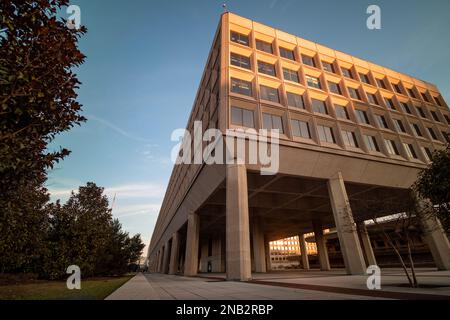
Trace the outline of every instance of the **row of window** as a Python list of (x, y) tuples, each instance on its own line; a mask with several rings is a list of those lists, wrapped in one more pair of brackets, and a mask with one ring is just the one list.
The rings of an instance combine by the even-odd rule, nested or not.
[[(276, 76), (275, 66), (271, 64), (262, 61), (258, 61), (258, 72), (272, 76)], [(231, 64), (236, 66), (243, 67), (250, 69), (248, 58), (232, 53), (231, 56)], [(283, 68), (283, 76), (285, 80), (300, 83), (300, 79), (297, 71), (285, 68)], [(305, 77), (308, 86), (314, 88), (323, 90), (323, 87), (319, 78), (318, 78), (307, 75)], [(343, 95), (343, 92), (340, 84), (331, 81), (327, 81), (329, 90), (334, 94)], [(352, 99), (362, 101), (361, 94), (357, 88), (347, 87), (349, 95)], [(381, 106), (379, 97), (375, 94), (366, 92), (368, 102), (373, 105)], [(386, 107), (392, 110), (398, 110), (392, 98), (383, 97)], [(404, 113), (413, 114), (407, 102), (398, 101), (399, 104)], [(419, 116), (428, 119), (428, 117), (422, 107), (417, 106), (416, 109)], [(429, 111), (434, 121), (441, 122), (436, 111)], [(444, 113), (444, 116), (448, 124), (450, 124), (450, 117)], [(252, 95), (251, 91), (247, 91), (242, 94)], [(251, 87), (251, 82), (244, 85), (247, 87)]]
[[(317, 68), (320, 63), (323, 69), (324, 70), (331, 73), (338, 74), (337, 70), (340, 69), (342, 75), (347, 78), (360, 81), (366, 84), (378, 87), (385, 90), (391, 90), (388, 86), (389, 82), (386, 77), (382, 78), (373, 77), (370, 73), (357, 72), (356, 69), (342, 67), (338, 68), (335, 62), (328, 62), (323, 60), (319, 60), (316, 56), (309, 56), (305, 54), (301, 54), (300, 59), (304, 65), (306, 65)], [(392, 90), (399, 94), (407, 95), (414, 99), (422, 99), (426, 102), (431, 103), (435, 103), (440, 106), (444, 105), (443, 101), (441, 96), (430, 95), (415, 88), (405, 86), (400, 82), (391, 82)], [(231, 41), (247, 46), (250, 46), (249, 37), (245, 35), (232, 31), (230, 35)], [(270, 43), (257, 39), (256, 40), (256, 49), (267, 53), (274, 54), (273, 45)], [(294, 51), (283, 47), (279, 47), (279, 55), (284, 58), (295, 61), (297, 60)], [(245, 60), (245, 66), (241, 66), (250, 69), (250, 58), (241, 56), (239, 59)]]
[[(231, 83), (231, 92), (252, 96), (252, 87), (251, 83), (240, 79), (232, 78)], [(278, 89), (262, 85), (260, 85), (260, 93), (261, 99), (273, 102), (280, 103), (280, 98)], [(305, 104), (303, 95), (296, 94), (291, 92), (287, 92), (287, 104), (289, 106), (301, 109), (305, 109)], [(311, 103), (312, 111), (319, 114), (330, 115), (325, 101), (312, 98)], [(370, 120), (366, 110), (359, 109), (355, 109), (355, 116), (358, 123), (369, 125), (374, 125)], [(334, 107), (337, 118), (342, 119), (351, 120), (346, 106), (335, 104)], [(384, 115), (376, 114), (374, 115), (377, 126), (383, 129), (391, 129)], [(393, 118), (393, 123), (396, 130), (402, 133), (408, 133), (401, 119)], [(424, 137), (424, 134), (417, 123), (412, 123), (412, 130), (415, 135), (419, 137)], [(439, 140), (433, 128), (427, 127), (428, 132), (433, 140)], [(450, 119), (446, 114), (444, 116), (450, 125)], [(443, 136), (448, 140), (448, 135), (443, 131)], [(422, 113), (423, 111), (422, 107), (417, 107)], [(434, 111), (431, 112), (437, 117)]]
[[(254, 112), (247, 109), (231, 106), (231, 123), (234, 125), (255, 128)], [(284, 133), (283, 118), (278, 115), (267, 113), (262, 113), (262, 128), (267, 130), (276, 129), (281, 133)], [(313, 139), (309, 122), (295, 119), (291, 119), (291, 127), (293, 136), (308, 139)], [(317, 125), (318, 139), (322, 142), (333, 144), (337, 144), (334, 128), (324, 125)], [(346, 147), (361, 148), (358, 141), (355, 131), (341, 130), (343, 143)], [(363, 135), (362, 138), (368, 150), (376, 152), (382, 152), (375, 136), (371, 135)], [(384, 139), (387, 153), (391, 155), (400, 155), (400, 152), (395, 141), (390, 139)], [(408, 143), (403, 143), (407, 156), (412, 159), (418, 159), (418, 156), (413, 145)], [(422, 147), (425, 158), (429, 161), (432, 153), (430, 149), (426, 147)]]

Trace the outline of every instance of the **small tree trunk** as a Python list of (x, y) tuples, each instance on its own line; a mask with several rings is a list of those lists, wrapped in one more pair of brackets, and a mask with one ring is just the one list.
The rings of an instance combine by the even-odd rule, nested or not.
[(415, 271), (414, 262), (412, 256), (410, 241), (409, 235), (408, 237), (407, 235), (407, 239), (408, 257), (409, 259), (412, 276), (413, 282), (413, 288), (417, 288), (418, 284), (418, 283)]

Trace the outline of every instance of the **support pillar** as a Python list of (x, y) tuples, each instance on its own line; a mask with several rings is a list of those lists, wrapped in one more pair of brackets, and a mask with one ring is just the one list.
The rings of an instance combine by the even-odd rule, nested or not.
[(365, 255), (366, 261), (368, 265), (377, 265), (376, 259), (373, 250), (368, 232), (366, 226), (364, 222), (360, 222), (359, 224), (358, 222), (357, 228), (362, 247), (363, 250)]
[(213, 239), (212, 246), (212, 257), (213, 255), (212, 264), (212, 272), (223, 272), (221, 271), (222, 259), (222, 242), (220, 237), (217, 237)]
[(328, 180), (328, 190), (333, 211), (334, 218), (339, 240), (341, 250), (346, 268), (348, 274), (365, 274), (366, 270), (366, 266), (359, 241), (353, 216), (341, 172), (338, 172), (335, 176)]
[(162, 267), (162, 273), (163, 273), (167, 274), (169, 270), (170, 249), (170, 238), (166, 243), (164, 247), (164, 253)]
[(270, 247), (270, 242), (266, 240), (265, 240), (264, 244), (265, 248), (265, 252), (266, 268), (266, 272), (270, 271), (271, 269), (271, 264)]
[(246, 281), (251, 279), (251, 261), (250, 246), (249, 223), (248, 199), (247, 178), (247, 174), (245, 165), (241, 164), (233, 164), (227, 165), (226, 184), (226, 256), (226, 271), (228, 280), (237, 280)]
[(164, 247), (160, 247), (162, 248), (159, 250), (159, 254), (158, 271), (160, 273), (162, 273), (163, 256), (164, 252)]
[(186, 243), (186, 247), (184, 274), (186, 276), (193, 276), (197, 275), (198, 271), (198, 259), (199, 241), (199, 237), (200, 221), (198, 213), (190, 213), (188, 216), (187, 234)]
[(310, 269), (308, 255), (306, 243), (305, 236), (306, 235), (302, 234), (298, 236), (299, 238), (300, 249), (301, 253), (302, 267), (304, 270), (308, 270)]
[(314, 235), (315, 237), (318, 255), (320, 265), (320, 269), (323, 271), (328, 271), (331, 269), (325, 239), (323, 235), (323, 230), (322, 223), (319, 218), (312, 221), (314, 222), (313, 223)]
[(428, 245), (434, 261), (438, 270), (450, 270), (450, 246), (449, 241), (445, 233), (439, 220), (435, 216), (430, 214), (427, 214), (421, 217), (421, 222), (424, 234), (424, 240)]
[(253, 220), (252, 227), (253, 250), (255, 265), (255, 272), (261, 272), (265, 273), (266, 271), (265, 250), (264, 239), (264, 235), (261, 228), (261, 220), (257, 218)]
[(172, 275), (176, 274), (178, 270), (178, 266), (179, 246), (179, 232), (175, 232), (172, 237), (172, 243), (170, 259), (169, 268), (169, 274)]
[(208, 264), (208, 255), (209, 243), (208, 239), (202, 239), (204, 240), (200, 241), (200, 272), (204, 273), (208, 272), (207, 268)]

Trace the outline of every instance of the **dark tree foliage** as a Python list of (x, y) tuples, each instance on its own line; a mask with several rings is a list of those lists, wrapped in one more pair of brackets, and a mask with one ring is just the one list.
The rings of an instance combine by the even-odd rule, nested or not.
[(447, 147), (443, 150), (436, 151), (433, 153), (431, 166), (421, 171), (419, 177), (414, 186), (415, 189), (419, 194), (423, 198), (429, 199), (434, 206), (438, 217), (447, 233), (450, 233), (450, 144), (447, 144)]
[(77, 95), (75, 91), (80, 83), (71, 69), (82, 64), (85, 57), (77, 48), (78, 38), (87, 31), (83, 26), (78, 30), (66, 28), (65, 21), (56, 18), (57, 11), (68, 4), (68, 0), (40, 0), (36, 1), (18, 0), (5, 0), (0, 2), (0, 258), (0, 272), (13, 271), (17, 269), (27, 269), (40, 253), (37, 248), (39, 241), (44, 235), (47, 216), (42, 213), (48, 196), (43, 185), (47, 176), (46, 171), (70, 152), (66, 148), (51, 153), (46, 149), (57, 134), (67, 130), (86, 119), (80, 115), (81, 105), (76, 101)]

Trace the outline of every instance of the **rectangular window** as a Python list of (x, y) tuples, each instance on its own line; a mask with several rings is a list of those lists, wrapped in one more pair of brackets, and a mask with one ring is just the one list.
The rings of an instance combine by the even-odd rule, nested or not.
[(400, 102), (401, 107), (404, 112), (410, 114), (411, 114), (411, 111), (407, 103), (405, 102)]
[(261, 40), (256, 39), (256, 49), (258, 50), (272, 54), (273, 54), (273, 49), (272, 44)]
[(370, 81), (368, 75), (363, 73), (359, 73), (359, 74), (361, 81), (367, 84), (370, 84)]
[(330, 92), (337, 94), (342, 95), (340, 87), (338, 83), (336, 83), (328, 81), (328, 85)]
[(424, 101), (429, 102), (430, 102), (427, 95), (426, 94), (426, 93), (421, 92), (421, 95)]
[(364, 135), (364, 140), (369, 150), (370, 151), (374, 151), (379, 152), (380, 150), (375, 137), (370, 135)]
[(376, 105), (379, 105), (378, 100), (375, 94), (367, 93), (367, 95), (369, 103)]
[(307, 139), (311, 139), (310, 128), (309, 130), (309, 125), (307, 122), (293, 119), (291, 121), (292, 131), (293, 129), (293, 135), (299, 137), (305, 138)]
[(252, 96), (252, 83), (250, 82), (235, 78), (231, 78), (231, 92), (240, 94), (248, 96)]
[(276, 88), (269, 87), (262, 85), (260, 85), (260, 89), (261, 99), (265, 100), (279, 103), (279, 96), (278, 89)]
[(397, 84), (392, 84), (394, 89), (397, 93), (402, 94), (402, 92), (401, 88), (400, 83), (395, 83)]
[(448, 143), (450, 143), (450, 132), (441, 131), (441, 132), (443, 136), (447, 142)]
[(406, 131), (402, 121), (399, 119), (394, 119), (394, 123), (397, 131), (400, 132), (405, 133)]
[(335, 140), (332, 128), (327, 126), (318, 125), (317, 127), (319, 136), (319, 140), (323, 142), (334, 143), (335, 143)]
[(278, 129), (279, 131), (279, 133), (283, 133), (283, 125), (281, 116), (274, 115), (266, 113), (263, 113), (263, 128), (269, 130), (274, 130)]
[(334, 67), (332, 63), (327, 63), (329, 62), (322, 61), (323, 69), (329, 72), (335, 73)]
[(357, 119), (359, 123), (368, 124), (370, 124), (368, 116), (366, 111), (362, 110), (359, 110), (357, 109), (355, 110)]
[(430, 136), (431, 136), (433, 140), (438, 140), (436, 135), (433, 129), (429, 127), (428, 126), (428, 130), (430, 134)]
[(399, 153), (398, 149), (394, 140), (385, 139), (385, 142), (387, 150), (390, 155), (399, 155)]
[(301, 56), (303, 64), (309, 65), (310, 66), (315, 67), (315, 65), (314, 58), (303, 54)]
[(436, 111), (430, 111), (432, 116), (435, 121), (440, 122), (438, 115), (437, 115)]
[(285, 68), (283, 68), (283, 75), (285, 80), (292, 81), (297, 83), (301, 82), (299, 80), (299, 77), (297, 71), (292, 70)]
[(423, 152), (427, 161), (431, 162), (432, 160), (432, 152), (429, 148), (425, 147), (422, 147)]
[(314, 99), (311, 99), (312, 103), (312, 108), (313, 112), (324, 114), (328, 114), (326, 106), (325, 101), (320, 100), (316, 99), (312, 98)]
[(376, 78), (376, 80), (378, 87), (385, 89), (386, 89), (386, 85), (385, 84), (384, 79), (382, 79)]
[(417, 159), (417, 155), (414, 148), (412, 144), (404, 143), (403, 144), (403, 145), (409, 158)]
[(416, 135), (420, 137), (424, 136), (423, 135), (420, 128), (418, 124), (414, 123), (413, 122), (412, 126)]
[(345, 77), (349, 78), (353, 78), (352, 75), (351, 70), (346, 68), (341, 68), (342, 73)]
[(304, 109), (304, 103), (303, 96), (289, 92), (287, 92), (287, 96), (288, 106)]
[(395, 107), (393, 100), (390, 98), (385, 98), (385, 102), (388, 108), (393, 109), (391, 110), (396, 110)]
[(237, 107), (232, 106), (231, 109), (231, 120), (232, 124), (246, 127), (253, 128), (255, 127), (254, 120), (254, 113), (253, 111)]
[(442, 103), (440, 97), (436, 96), (435, 98), (434, 96), (434, 99), (437, 105), (442, 106)]
[(319, 78), (317, 78), (310, 76), (306, 75), (306, 79), (308, 86), (316, 88), (321, 89), (321, 84)]
[(417, 112), (418, 112), (421, 117), (426, 118), (425, 112), (424, 111), (422, 107), (416, 107)]
[(273, 76), (276, 76), (276, 73), (275, 66), (271, 64), (262, 61), (258, 61), (258, 72), (261, 73)]
[(350, 131), (343, 130), (342, 133), (343, 140), (345, 145), (348, 146), (357, 148), (359, 147), (357, 141), (356, 136), (354, 132)]
[(445, 114), (444, 117), (449, 125), (450, 125), (450, 116)]
[(241, 34), (236, 32), (231, 31), (231, 41), (237, 43), (247, 46), (249, 46), (249, 37), (246, 35)]
[(251, 70), (250, 59), (251, 58), (244, 56), (240, 55), (235, 53), (231, 53), (231, 63), (232, 65)]
[(280, 54), (280, 56), (284, 58), (285, 58), (296, 61), (295, 60), (295, 58), (294, 51), (285, 48), (281, 47), (279, 48)]
[(382, 115), (376, 115), (376, 118), (378, 125), (380, 128), (389, 129), (387, 122), (384, 116)]
[(357, 89), (350, 87), (348, 87), (349, 94), (351, 98), (359, 100), (361, 100), (360, 95)]
[(412, 98), (416, 98), (416, 96), (414, 90), (411, 88), (407, 88), (408, 95)]
[(345, 106), (337, 105), (335, 105), (335, 110), (337, 118), (345, 119), (349, 119), (349, 117), (347, 109)]

